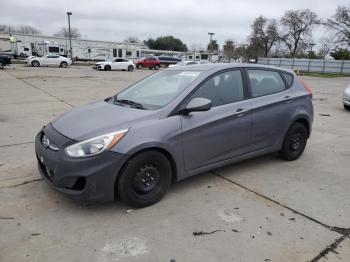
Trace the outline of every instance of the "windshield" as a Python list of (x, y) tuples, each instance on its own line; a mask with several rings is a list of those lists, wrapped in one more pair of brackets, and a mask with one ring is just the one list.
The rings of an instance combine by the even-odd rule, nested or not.
[(168, 71), (166, 70), (155, 74), (135, 84), (118, 94), (114, 98), (114, 102), (120, 104), (128, 104), (126, 105), (138, 104), (138, 108), (147, 109), (157, 109), (161, 108), (169, 103), (200, 75), (200, 72), (194, 71)]

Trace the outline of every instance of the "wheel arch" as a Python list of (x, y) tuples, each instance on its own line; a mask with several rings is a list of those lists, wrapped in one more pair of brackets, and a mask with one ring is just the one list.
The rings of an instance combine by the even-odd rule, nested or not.
[(171, 165), (172, 173), (172, 179), (171, 177), (172, 184), (176, 182), (177, 180), (178, 171), (176, 163), (174, 158), (171, 153), (167, 150), (161, 147), (155, 146), (150, 146), (152, 147), (143, 148), (136, 151), (129, 155), (128, 157), (123, 164), (115, 178), (114, 187), (115, 193), (114, 191), (115, 199), (117, 198), (117, 190), (116, 186), (120, 175), (125, 169), (127, 164), (128, 164), (129, 160), (139, 154), (144, 153), (148, 151), (156, 151), (162, 153), (168, 160)]
[(293, 124), (295, 123), (299, 123), (303, 125), (304, 125), (305, 129), (306, 127), (308, 139), (310, 137), (311, 129), (311, 127), (309, 121), (306, 117), (300, 117), (296, 119), (295, 119), (293, 123)]

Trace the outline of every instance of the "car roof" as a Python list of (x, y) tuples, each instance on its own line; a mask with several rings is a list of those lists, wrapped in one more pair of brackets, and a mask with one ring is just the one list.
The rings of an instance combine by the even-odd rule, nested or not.
[(272, 69), (279, 70), (291, 73), (294, 71), (284, 68), (267, 65), (256, 64), (240, 63), (209, 63), (207, 64), (199, 64), (191, 65), (191, 67), (183, 66), (173, 67), (166, 70), (172, 70), (177, 71), (181, 70), (182, 71), (218, 71), (226, 69), (235, 68), (245, 67), (248, 68), (259, 68)]

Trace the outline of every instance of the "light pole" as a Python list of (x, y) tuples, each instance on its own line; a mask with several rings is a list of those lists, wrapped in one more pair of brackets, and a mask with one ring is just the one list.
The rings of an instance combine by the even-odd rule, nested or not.
[(70, 19), (71, 14), (72, 16), (72, 12), (67, 12), (68, 20), (68, 30), (69, 34), (70, 48), (70, 54), (72, 61), (73, 64), (73, 58), (72, 49), (71, 34)]

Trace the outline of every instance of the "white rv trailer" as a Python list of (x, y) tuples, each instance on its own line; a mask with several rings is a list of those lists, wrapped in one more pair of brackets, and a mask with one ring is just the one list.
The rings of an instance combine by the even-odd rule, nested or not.
[[(144, 49), (145, 50), (149, 48), (145, 45), (141, 44), (125, 43), (108, 41), (104, 41), (72, 38), (72, 54), (74, 59), (83, 60), (103, 60), (115, 58), (124, 58), (135, 59), (141, 57)], [(35, 55), (44, 55), (49, 53), (62, 55), (65, 56), (70, 56), (69, 52), (70, 48), (69, 38), (37, 35), (33, 35), (15, 33), (11, 34), (7, 34), (7, 38), (5, 37), (0, 38), (0, 42), (5, 41), (1, 38), (11, 39), (11, 48), (13, 55), (21, 56), (21, 54), (25, 56), (34, 54)]]

